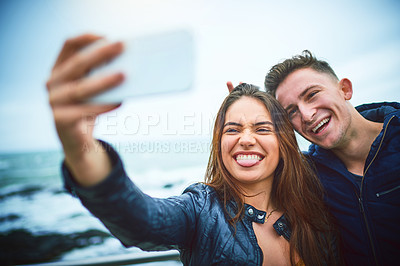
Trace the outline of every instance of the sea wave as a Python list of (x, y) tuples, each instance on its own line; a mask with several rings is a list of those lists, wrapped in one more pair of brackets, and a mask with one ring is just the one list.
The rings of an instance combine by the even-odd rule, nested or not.
[[(0, 160), (4, 167), (0, 169), (0, 233), (6, 236), (11, 232), (23, 229), (36, 237), (56, 234), (65, 237), (92, 230), (109, 233), (103, 224), (81, 205), (80, 201), (70, 195), (63, 189), (60, 168), (62, 161), (62, 154), (58, 152), (48, 152), (46, 153), (31, 153), (14, 155), (0, 155)], [(207, 157), (203, 154), (177, 154), (173, 156), (164, 154), (153, 154), (149, 155), (137, 154), (120, 154), (128, 174), (134, 183), (146, 193), (154, 197), (162, 198), (181, 194), (186, 187), (193, 183), (203, 181)], [(136, 248), (125, 249), (116, 238), (111, 237), (101, 241), (92, 237), (85, 240), (86, 246), (80, 246), (63, 253), (55, 260), (71, 260), (133, 252), (143, 252)]]

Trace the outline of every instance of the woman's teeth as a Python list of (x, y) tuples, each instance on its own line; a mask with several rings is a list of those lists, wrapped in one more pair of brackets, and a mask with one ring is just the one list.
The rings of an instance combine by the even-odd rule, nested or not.
[(236, 162), (241, 166), (246, 167), (250, 167), (256, 164), (261, 160), (262, 160), (262, 157), (258, 155), (241, 155), (243, 154), (236, 156)]
[(238, 155), (236, 158), (236, 160), (261, 160), (261, 157), (258, 155)]

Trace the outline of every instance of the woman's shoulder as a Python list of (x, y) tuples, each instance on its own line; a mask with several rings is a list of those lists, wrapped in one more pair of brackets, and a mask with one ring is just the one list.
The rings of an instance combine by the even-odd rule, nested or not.
[(182, 194), (181, 197), (188, 199), (196, 206), (200, 208), (202, 210), (208, 210), (212, 209), (214, 210), (219, 209), (221, 208), (221, 204), (216, 191), (214, 188), (204, 183), (200, 182), (199, 183), (195, 183), (187, 187)]
[(216, 192), (214, 188), (204, 183), (200, 182), (192, 184), (186, 188), (183, 192), (184, 193), (192, 193), (201, 194), (205, 196), (215, 196), (216, 194)]

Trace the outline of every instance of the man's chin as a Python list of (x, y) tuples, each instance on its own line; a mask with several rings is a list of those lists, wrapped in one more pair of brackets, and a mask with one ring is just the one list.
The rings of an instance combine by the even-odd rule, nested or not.
[(336, 148), (338, 146), (337, 143), (337, 142), (330, 140), (326, 140), (322, 141), (310, 141), (313, 143), (325, 149), (330, 150)]
[(321, 147), (325, 149), (331, 149), (335, 147), (336, 146), (335, 143), (331, 141), (326, 139), (322, 140), (309, 137), (310, 138), (305, 138), (312, 143)]

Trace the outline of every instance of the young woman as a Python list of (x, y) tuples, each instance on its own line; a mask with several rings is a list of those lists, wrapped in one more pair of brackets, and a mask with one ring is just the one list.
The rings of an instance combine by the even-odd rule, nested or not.
[[(338, 265), (335, 235), (322, 201), (323, 194), (320, 183), (299, 151), (293, 130), (287, 118), (286, 113), (275, 99), (251, 85), (241, 84), (228, 95), (218, 113), (215, 124), (210, 158), (204, 183), (195, 184), (187, 188), (182, 195), (165, 199), (152, 198), (138, 189), (127, 176), (119, 156), (108, 144), (93, 139), (90, 129), (88, 134), (81, 128), (93, 125), (87, 117), (112, 109), (117, 106), (89, 106), (76, 97), (70, 97), (66, 102), (64, 94), (72, 92), (79, 76), (79, 90), (86, 86), (95, 94), (115, 85), (122, 80), (118, 73), (95, 81), (83, 78), (84, 72), (72, 66), (87, 61), (75, 58), (70, 42), (62, 51), (48, 83), (50, 102), (53, 109), (56, 125), (65, 153), (63, 172), (66, 188), (79, 197), (84, 205), (126, 246), (136, 246), (144, 250), (156, 250), (179, 249), (183, 265)], [(92, 67), (102, 60), (93, 59), (106, 52), (92, 53)], [(119, 50), (114, 47), (114, 53), (108, 53), (108, 58), (117, 55)], [(82, 44), (75, 44), (74, 49), (87, 43), (77, 38)]]

